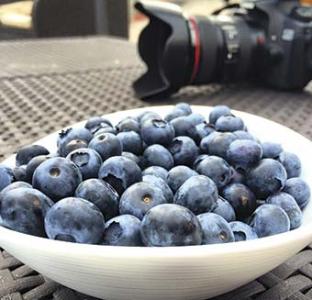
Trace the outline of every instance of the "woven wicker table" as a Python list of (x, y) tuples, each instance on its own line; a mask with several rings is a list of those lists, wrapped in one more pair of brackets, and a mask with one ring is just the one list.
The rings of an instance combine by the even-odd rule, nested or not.
[[(123, 41), (104, 38), (87, 38), (85, 39), (71, 39), (0, 43), (0, 159), (7, 157), (18, 148), (65, 126), (85, 119), (92, 115), (104, 114), (115, 111), (157, 104), (165, 104), (186, 101), (192, 104), (212, 105), (223, 103), (237, 109), (260, 115), (281, 123), (312, 139), (312, 85), (301, 93), (291, 93), (279, 92), (251, 86), (226, 86), (212, 85), (201, 87), (188, 87), (183, 89), (170, 100), (148, 102), (144, 102), (134, 97), (130, 84), (144, 69), (136, 54), (135, 46)], [(235, 299), (239, 300), (250, 299), (265, 300), (276, 299), (303, 300), (312, 299), (312, 245), (282, 265), (265, 275), (237, 290), (215, 299)], [(77, 293), (54, 282), (33, 271), (3, 250), (0, 254), (0, 299), (20, 300), (25, 299), (56, 299), (60, 300), (95, 299)]]

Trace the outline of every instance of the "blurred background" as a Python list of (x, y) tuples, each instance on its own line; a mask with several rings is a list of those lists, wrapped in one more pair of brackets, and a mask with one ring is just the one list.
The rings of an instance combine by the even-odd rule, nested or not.
[[(133, 9), (134, 0), (0, 0), (0, 41), (16, 39), (40, 38), (70, 36), (103, 35), (117, 36), (129, 39), (136, 43), (140, 30), (144, 27), (146, 20)], [(168, 2), (173, 2), (182, 6), (185, 12), (191, 14), (208, 14), (215, 9), (223, 5), (223, 0), (177, 0)]]

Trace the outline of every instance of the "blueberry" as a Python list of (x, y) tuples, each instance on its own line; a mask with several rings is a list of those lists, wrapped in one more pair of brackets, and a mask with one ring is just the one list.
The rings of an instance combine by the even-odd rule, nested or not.
[(89, 179), (84, 181), (80, 183), (75, 192), (75, 197), (82, 198), (91, 202), (97, 206), (104, 216), (105, 220), (108, 220), (114, 217), (118, 214), (119, 200), (119, 196), (117, 192), (113, 188), (113, 187), (106, 182), (100, 179), (96, 179), (92, 178), (94, 179)]
[(123, 151), (122, 144), (118, 138), (114, 135), (110, 133), (106, 133), (95, 136), (89, 143), (89, 148), (93, 149), (99, 153), (103, 161), (113, 156), (117, 156), (121, 155), (122, 151)]
[(246, 170), (251, 167), (257, 164), (260, 160), (262, 156), (262, 149), (261, 145), (256, 142), (252, 140), (234, 140), (230, 145), (227, 151), (227, 159), (229, 163), (233, 165), (237, 169)]
[(14, 177), (13, 172), (10, 168), (0, 164), (0, 191), (2, 190), (9, 185), (14, 181)]
[(202, 161), (208, 157), (210, 156), (206, 154), (202, 154), (198, 156), (197, 157), (194, 162), (193, 165), (193, 169), (197, 170), (196, 169), (197, 167), (200, 163)]
[(192, 120), (187, 116), (183, 116), (174, 119), (169, 123), (173, 126), (175, 133), (176, 136), (188, 136), (192, 138), (193, 139), (198, 139), (198, 135), (196, 129), (196, 125), (198, 124), (193, 124)]
[(214, 124), (215, 124), (219, 117), (229, 115), (231, 114), (231, 111), (229, 107), (224, 105), (218, 105), (214, 107), (213, 107), (209, 115), (209, 123)]
[(183, 111), (188, 114), (191, 114), (192, 112), (191, 106), (188, 103), (182, 102), (178, 103), (175, 106), (176, 109), (179, 109)]
[(232, 172), (231, 184), (232, 183), (243, 183), (245, 182), (245, 178), (244, 174), (243, 174), (237, 170), (236, 171), (233, 167)]
[(265, 142), (260, 145), (262, 145), (263, 153), (263, 158), (271, 158), (275, 159), (278, 158), (278, 157), (283, 150), (282, 146), (280, 144), (269, 142)]
[(228, 201), (221, 197), (219, 197), (216, 203), (216, 207), (211, 211), (214, 213), (221, 216), (222, 217), (228, 222), (235, 221), (236, 219), (236, 215), (234, 210), (230, 203)]
[(92, 133), (94, 133), (101, 128), (104, 127), (108, 126), (112, 127), (112, 125), (110, 121), (100, 116), (96, 116), (89, 118), (85, 125), (85, 128), (89, 130)]
[(13, 173), (14, 179), (17, 181), (27, 181), (26, 171), (26, 167), (28, 166), (25, 165), (21, 165), (23, 166), (15, 167), (14, 167), (12, 171)]
[(155, 144), (146, 148), (143, 155), (147, 166), (159, 166), (164, 168), (168, 170), (172, 168), (174, 165), (174, 160), (171, 154), (164, 146)]
[(141, 154), (143, 149), (142, 146), (142, 141), (140, 136), (137, 132), (133, 131), (124, 131), (126, 132), (121, 132), (117, 134), (117, 137), (119, 140), (121, 142), (123, 151), (131, 152), (137, 155), (139, 155)]
[(227, 131), (233, 132), (239, 130), (244, 130), (245, 126), (244, 123), (241, 118), (232, 115), (228, 115), (226, 116), (222, 116), (219, 118), (217, 120), (215, 124), (215, 128), (217, 131), (224, 132), (229, 132)]
[(239, 221), (235, 221), (230, 223), (229, 224), (231, 229), (234, 235), (234, 237), (236, 242), (240, 241), (253, 240), (258, 238), (257, 234), (256, 233), (253, 228), (249, 226), (249, 225)]
[(278, 160), (284, 167), (287, 173), (287, 178), (299, 177), (301, 173), (301, 162), (299, 158), (296, 154), (284, 151), (282, 152), (281, 152), (278, 158)]
[(116, 126), (116, 128), (118, 132), (133, 131), (139, 133), (140, 133), (140, 124), (135, 118), (131, 117), (127, 117), (119, 122)]
[(167, 181), (168, 171), (164, 168), (157, 166), (153, 166), (146, 168), (142, 173), (143, 177), (145, 175), (153, 175), (162, 178), (166, 183)]
[(169, 146), (168, 149), (171, 153), (174, 159), (175, 165), (183, 165), (192, 166), (192, 165), (199, 153), (199, 150), (194, 141), (190, 138), (186, 136), (181, 136), (174, 138), (172, 142)]
[(204, 122), (205, 122), (205, 119), (201, 114), (197, 113), (193, 113), (189, 115), (188, 114), (187, 119), (190, 120), (191, 124), (194, 126), (195, 126)]
[(234, 209), (237, 217), (239, 219), (243, 219), (249, 216), (256, 208), (256, 198), (252, 191), (246, 186), (244, 184), (238, 183), (232, 183), (224, 188), (222, 192), (222, 196), (229, 202)]
[(50, 153), (49, 152), (45, 147), (38, 145), (27, 145), (18, 150), (18, 151), (16, 155), (16, 166), (27, 165), (28, 163), (33, 157), (41, 155), (47, 155)]
[(301, 209), (303, 209), (308, 203), (310, 198), (311, 192), (310, 194), (310, 189), (307, 183), (300, 178), (291, 178), (286, 181), (283, 191), (289, 194), (294, 198)]
[(0, 199), (1, 205), (0, 210), (0, 214), (3, 226), (20, 232), (37, 236), (45, 236), (44, 225), (44, 217), (53, 204), (52, 200), (39, 191), (31, 188), (20, 187), (0, 194)]
[(136, 164), (140, 165), (141, 160), (140, 157), (130, 152), (122, 152), (121, 156), (122, 154), (122, 156), (130, 159), (136, 163)]
[(196, 169), (196, 170), (199, 174), (204, 175), (210, 178), (214, 181), (218, 188), (222, 188), (223, 187), (229, 183), (232, 177), (232, 167), (223, 159), (219, 157), (215, 156), (209, 156), (201, 161), (201, 162), (197, 164)]
[(137, 118), (141, 126), (142, 126), (142, 124), (149, 120), (156, 119), (161, 119), (160, 115), (158, 113), (150, 111), (146, 111), (142, 113), (137, 117)]
[(169, 122), (179, 117), (186, 116), (189, 114), (188, 112), (184, 111), (183, 110), (178, 108), (174, 108), (171, 112), (166, 115), (164, 119), (168, 122)]
[(216, 203), (218, 198), (218, 191), (216, 186), (214, 182), (209, 178), (205, 176), (201, 175), (196, 175), (198, 176), (193, 176), (186, 180), (177, 191), (174, 196), (174, 203), (185, 206), (186, 207), (196, 214), (212, 211), (216, 207)]
[(198, 174), (198, 173), (190, 168), (186, 166), (177, 166), (173, 168), (168, 172), (167, 179), (168, 184), (172, 191), (175, 193), (186, 180), (193, 176), (199, 175)]
[(104, 227), (105, 225), (103, 216), (99, 209), (92, 203), (81, 198), (69, 197), (70, 198), (65, 198), (54, 204), (45, 217), (45, 229), (47, 234), (50, 239), (66, 241), (71, 242), (93, 244), (98, 244), (102, 238), (104, 231)]
[(92, 134), (88, 129), (84, 128), (69, 128), (65, 130), (62, 130), (59, 134), (57, 142), (58, 149), (58, 153), (62, 156), (66, 156), (66, 150), (67, 152), (66, 146), (70, 141), (79, 139), (80, 140), (84, 141), (88, 144), (91, 140), (93, 136), (92, 135)]
[(202, 229), (202, 244), (212, 244), (223, 243), (234, 242), (234, 236), (232, 231), (228, 223), (224, 218), (217, 214), (207, 212), (209, 213), (204, 213), (197, 216)]
[(12, 183), (5, 187), (1, 192), (2, 194), (12, 190), (14, 189), (21, 188), (32, 188), (32, 187), (29, 183), (22, 181), (16, 181)]
[(146, 246), (159, 247), (179, 246), (200, 245), (202, 240), (202, 234), (199, 222), (195, 215), (185, 207), (173, 204), (163, 204), (154, 207), (147, 212), (142, 221), (141, 234), (143, 242)]
[(155, 187), (159, 188), (163, 193), (167, 202), (169, 202), (169, 203), (173, 201), (173, 195), (172, 191), (168, 185), (166, 181), (161, 178), (157, 176), (151, 175), (144, 175), (142, 179), (143, 182), (145, 182), (149, 183)]
[(274, 204), (282, 208), (287, 214), (289, 218), (290, 222), (290, 229), (294, 229), (299, 227), (301, 225), (302, 221), (302, 213), (296, 201), (292, 196), (288, 194), (283, 192), (279, 192), (279, 193), (273, 195), (267, 198), (266, 202), (270, 204)]
[(73, 196), (76, 189), (82, 180), (82, 177), (78, 167), (70, 161), (64, 158), (50, 158), (39, 165), (35, 171), (33, 177), (32, 184), (34, 188), (38, 189), (55, 201), (66, 197)]
[(198, 142), (202, 140), (205, 137), (209, 135), (213, 132), (215, 132), (214, 126), (206, 122), (202, 122), (204, 123), (197, 124), (195, 128), (196, 133), (198, 141)]
[(116, 156), (108, 159), (103, 163), (99, 171), (99, 178), (104, 180), (111, 184), (116, 191), (120, 194), (122, 194), (126, 188), (133, 184), (142, 180), (142, 173), (140, 168), (135, 162), (128, 158), (120, 156)]
[(234, 131), (233, 133), (238, 139), (243, 140), (251, 140), (256, 141), (255, 137), (252, 136), (249, 132), (242, 130), (237, 130), (239, 131)]
[(234, 140), (238, 139), (233, 133), (229, 132), (224, 133), (216, 132), (215, 132), (204, 138), (202, 140), (200, 144), (200, 149), (201, 149), (203, 153), (207, 153), (207, 154), (219, 156), (225, 159), (226, 159), (227, 151), (230, 145)]
[(249, 224), (255, 231), (258, 237), (264, 237), (274, 235), (280, 233), (286, 232), (290, 230), (290, 221), (286, 213), (283, 209), (276, 205), (272, 204), (263, 204), (257, 208), (251, 217)]
[(30, 160), (26, 167), (26, 181), (30, 183), (32, 183), (32, 181), (33, 175), (37, 167), (42, 163), (47, 160), (51, 158), (50, 156), (46, 155), (40, 155), (35, 157)]
[(285, 169), (282, 164), (275, 160), (271, 159), (262, 159), (259, 164), (248, 172), (246, 176), (246, 181), (247, 185), (251, 188), (258, 198), (264, 199), (270, 195), (275, 193), (281, 190), (284, 186), (287, 178), (287, 174)]
[(106, 245), (121, 246), (142, 246), (141, 233), (140, 235), (141, 224), (140, 220), (134, 216), (130, 215), (120, 215), (106, 222), (105, 227), (104, 236), (102, 244)]
[(101, 127), (96, 131), (95, 131), (93, 135), (94, 135), (95, 138), (96, 136), (104, 134), (109, 133), (116, 135), (117, 133), (117, 131), (115, 127), (112, 127), (108, 125), (104, 125), (106, 126)]
[(85, 141), (78, 139), (74, 139), (64, 146), (64, 151), (63, 153), (65, 158), (70, 152), (71, 152), (77, 149), (86, 148), (88, 147), (88, 145)]
[(119, 210), (121, 215), (125, 214), (129, 214), (135, 216), (141, 220), (149, 209), (160, 204), (168, 203), (167, 202), (163, 192), (157, 187), (147, 182), (139, 182), (134, 184), (127, 189), (125, 191), (122, 195), (120, 199), (119, 206)]
[(144, 142), (148, 145), (156, 144), (167, 145), (171, 142), (175, 135), (174, 127), (169, 123), (161, 119), (149, 119), (142, 124), (141, 131), (141, 135)]

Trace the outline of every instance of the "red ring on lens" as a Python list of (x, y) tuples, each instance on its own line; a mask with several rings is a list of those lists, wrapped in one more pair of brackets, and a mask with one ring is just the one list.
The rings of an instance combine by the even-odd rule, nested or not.
[(197, 22), (195, 18), (191, 16), (190, 18), (189, 16), (189, 21), (190, 23), (193, 36), (194, 57), (193, 64), (193, 68), (191, 77), (190, 81), (191, 83), (195, 80), (199, 70), (200, 58), (201, 54), (200, 47), (200, 37), (199, 28)]

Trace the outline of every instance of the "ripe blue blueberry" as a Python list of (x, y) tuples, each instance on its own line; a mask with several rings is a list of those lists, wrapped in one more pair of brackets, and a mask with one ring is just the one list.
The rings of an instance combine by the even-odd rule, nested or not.
[(99, 178), (107, 182), (121, 195), (124, 191), (127, 188), (131, 185), (142, 180), (142, 173), (140, 168), (135, 162), (128, 158), (121, 156), (117, 156), (109, 158), (105, 161), (100, 168), (99, 173)]
[(89, 118), (85, 125), (85, 128), (89, 130), (91, 133), (95, 133), (97, 131), (101, 128), (108, 126), (112, 127), (112, 125), (110, 121), (100, 116), (96, 116)]
[(207, 212), (209, 213), (204, 213), (197, 216), (202, 229), (202, 244), (212, 244), (223, 243), (234, 242), (234, 236), (232, 231), (228, 223), (224, 218), (217, 214)]
[(38, 166), (43, 162), (51, 158), (47, 155), (40, 155), (31, 159), (28, 163), (26, 167), (26, 178), (27, 182), (32, 183), (32, 178), (35, 171)]
[(160, 204), (168, 203), (167, 202), (163, 192), (157, 187), (147, 182), (139, 182), (134, 184), (127, 189), (122, 195), (119, 204), (119, 208), (120, 214), (129, 214), (135, 216), (141, 220), (149, 209)]
[(243, 183), (245, 182), (245, 178), (244, 173), (243, 175), (240, 171), (236, 170), (233, 167), (232, 172), (231, 184), (232, 183)]
[(150, 111), (146, 111), (142, 113), (138, 116), (137, 115), (137, 120), (138, 120), (141, 126), (147, 121), (154, 119), (161, 119), (160, 115), (158, 113)]
[(229, 115), (231, 115), (231, 111), (229, 107), (224, 105), (218, 105), (214, 107), (213, 107), (209, 115), (209, 123), (214, 124), (215, 124), (219, 117)]
[(260, 160), (262, 156), (262, 149), (261, 145), (256, 142), (252, 140), (234, 140), (230, 145), (227, 151), (227, 160), (237, 169), (246, 170), (251, 167), (257, 164)]
[(88, 179), (80, 183), (75, 192), (75, 197), (82, 198), (91, 202), (97, 206), (102, 213), (105, 219), (108, 220), (118, 215), (119, 200), (119, 196), (117, 192), (106, 182), (100, 179), (91, 178), (93, 179)]
[(175, 193), (186, 180), (193, 176), (199, 175), (198, 174), (198, 173), (190, 168), (186, 166), (184, 166), (180, 165), (182, 166), (177, 166), (173, 168), (168, 172), (167, 179), (168, 184), (172, 191)]
[(167, 202), (169, 202), (169, 203), (173, 201), (173, 193), (166, 181), (161, 178), (157, 176), (151, 175), (144, 175), (142, 179), (143, 182), (145, 182), (149, 183), (155, 187), (159, 188), (163, 193)]
[(140, 124), (135, 118), (131, 117), (127, 117), (127, 118), (121, 120), (116, 126), (116, 128), (118, 132), (133, 131), (139, 133), (140, 133)]
[(200, 162), (209, 157), (209, 155), (205, 154), (200, 154), (195, 160), (192, 167), (194, 168), (192, 169), (196, 170), (197, 166), (201, 163)]
[(202, 122), (204, 123), (197, 124), (195, 128), (197, 141), (198, 143), (205, 137), (209, 135), (214, 132), (215, 132), (214, 126), (206, 122)]
[(102, 238), (105, 224), (103, 215), (97, 207), (92, 203), (81, 198), (69, 197), (61, 200), (52, 206), (46, 215), (45, 220), (45, 231), (50, 239), (79, 243), (98, 244)]
[(27, 145), (18, 150), (16, 156), (16, 166), (27, 165), (28, 163), (33, 157), (41, 155), (47, 155), (50, 153), (49, 152), (45, 147), (38, 145)]
[(223, 187), (229, 183), (232, 177), (232, 167), (223, 159), (219, 157), (215, 156), (208, 156), (208, 157), (204, 159), (196, 166), (196, 170), (199, 174), (204, 175), (212, 179), (215, 183), (219, 189)]
[(32, 188), (31, 184), (28, 183), (23, 181), (16, 181), (12, 183), (5, 187), (1, 192), (2, 194), (12, 190), (14, 189), (21, 188)]
[(256, 198), (252, 191), (246, 186), (244, 184), (238, 183), (232, 183), (224, 188), (222, 192), (222, 196), (229, 202), (234, 209), (237, 217), (239, 219), (243, 219), (249, 216), (256, 208)]
[(102, 243), (103, 245), (124, 246), (142, 246), (141, 233), (140, 235), (141, 224), (140, 220), (134, 216), (125, 214), (126, 215), (121, 215), (113, 218), (107, 222), (106, 221), (104, 235)]
[(264, 142), (261, 144), (263, 151), (263, 158), (271, 158), (275, 159), (278, 158), (278, 157), (283, 150), (282, 146), (280, 144), (271, 142)]
[(187, 136), (193, 139), (197, 138), (196, 123), (195, 125), (189, 117), (190, 116), (183, 116), (174, 119), (169, 123), (173, 126), (175, 133), (176, 136)]
[(167, 181), (168, 171), (164, 168), (157, 166), (153, 166), (146, 168), (142, 173), (143, 177), (145, 175), (153, 175), (162, 178), (166, 183)]
[(113, 134), (109, 133), (105, 133), (95, 136), (90, 142), (88, 147), (92, 149), (99, 153), (103, 161), (113, 156), (120, 156), (123, 150), (122, 144), (118, 138)]
[[(27, 181), (26, 170), (27, 165), (26, 167), (26, 165), (22, 165), (18, 167), (14, 167), (12, 170), (14, 178), (17, 181)], [(1, 169), (1, 166), (0, 168)], [(0, 172), (1, 174), (1, 171)]]
[(37, 236), (45, 236), (44, 225), (44, 217), (53, 204), (52, 200), (39, 191), (31, 188), (20, 187), (9, 191), (0, 193), (0, 200), (1, 204), (0, 209), (0, 214), (3, 226), (20, 232)]
[(9, 185), (14, 181), (14, 177), (13, 172), (10, 168), (0, 164), (0, 191), (4, 189), (5, 187)]
[(252, 227), (245, 223), (239, 221), (235, 221), (230, 223), (229, 224), (234, 236), (236, 242), (240, 241), (253, 240), (258, 238), (257, 234), (256, 233)]
[(174, 127), (169, 123), (161, 119), (151, 119), (144, 122), (141, 127), (141, 136), (143, 140), (147, 145), (158, 144), (162, 145), (166, 145), (170, 144), (175, 135)]
[(78, 139), (74, 139), (64, 146), (64, 157), (65, 157), (71, 152), (77, 149), (86, 148), (88, 147), (88, 145), (85, 141)]
[(185, 206), (193, 212), (193, 213), (198, 214), (212, 211), (216, 207), (216, 203), (218, 199), (218, 192), (217, 187), (213, 181), (209, 178), (203, 175), (196, 175), (198, 176), (193, 176), (186, 180), (177, 191), (174, 196), (174, 203)]
[(104, 134), (109, 133), (116, 135), (117, 133), (117, 131), (115, 127), (112, 127), (108, 125), (105, 125), (101, 127), (96, 131), (94, 132), (93, 136), (96, 137), (96, 136)]
[(180, 109), (185, 112), (185, 113), (190, 114), (192, 113), (192, 109), (190, 105), (189, 104), (184, 102), (179, 102), (181, 103), (177, 103), (175, 106), (175, 108)]
[(300, 178), (291, 178), (286, 181), (283, 191), (289, 194), (294, 198), (301, 209), (303, 209), (308, 203), (311, 195), (310, 188), (307, 183)]
[(124, 157), (128, 158), (132, 160), (137, 164), (140, 165), (141, 160), (140, 157), (130, 152), (127, 152), (123, 151), (121, 155)]
[(154, 144), (155, 145), (148, 146), (145, 150), (143, 155), (147, 166), (159, 166), (164, 168), (168, 170), (172, 168), (174, 165), (174, 160), (170, 152), (163, 146), (162, 145)]
[(234, 131), (233, 133), (238, 139), (243, 140), (251, 140), (256, 141), (255, 137), (252, 136), (249, 132), (242, 130), (237, 130), (239, 131)]
[(301, 162), (299, 158), (296, 154), (284, 151), (282, 152), (281, 152), (278, 158), (278, 160), (284, 167), (287, 173), (287, 178), (299, 177), (301, 173)]
[(180, 117), (189, 115), (189, 113), (181, 109), (175, 107), (172, 111), (167, 114), (164, 118), (167, 122), (169, 122), (175, 119)]
[(174, 204), (162, 204), (152, 208), (147, 212), (142, 221), (141, 234), (143, 242), (146, 246), (159, 247), (179, 246), (200, 245), (202, 240), (202, 234), (199, 222), (195, 215), (188, 209), (182, 206)]
[(58, 150), (59, 155), (64, 157), (65, 155), (66, 157), (67, 148), (67, 144), (73, 140), (77, 140), (78, 139), (84, 141), (88, 144), (91, 140), (93, 136), (92, 135), (92, 134), (88, 129), (84, 128), (69, 128), (65, 130), (62, 130), (59, 134), (57, 142)]
[(244, 130), (245, 126), (244, 123), (241, 118), (232, 115), (228, 115), (226, 116), (222, 116), (218, 118), (215, 124), (215, 128), (217, 131), (224, 132), (232, 132), (240, 130)]
[(190, 137), (184, 136), (181, 136), (174, 138), (168, 149), (171, 153), (174, 159), (175, 165), (183, 165), (192, 166), (192, 165), (199, 153), (199, 150), (195, 143)]
[(33, 175), (32, 183), (33, 187), (41, 191), (55, 201), (67, 197), (73, 196), (76, 189), (82, 180), (82, 177), (78, 167), (70, 161), (64, 158), (56, 157), (58, 158), (51, 158), (45, 161), (38, 166)]
[(273, 159), (262, 159), (259, 164), (249, 171), (246, 176), (246, 183), (252, 190), (256, 195), (259, 199), (264, 199), (270, 195), (275, 193), (281, 190), (284, 186), (287, 178), (287, 174), (285, 169), (282, 164), (277, 161)]
[(290, 195), (284, 192), (280, 192), (275, 194), (268, 197), (266, 201), (266, 202), (270, 204), (274, 204), (282, 208), (287, 214), (289, 218), (290, 222), (290, 229), (295, 229), (299, 227), (301, 225), (302, 221), (302, 213), (299, 206), (298, 205), (294, 198)]
[(283, 209), (276, 205), (272, 204), (263, 204), (257, 208), (251, 217), (249, 224), (255, 231), (259, 237), (264, 237), (274, 235), (280, 233), (286, 232), (290, 230), (290, 221), (287, 214)]
[(227, 155), (227, 151), (230, 145), (234, 140), (238, 139), (233, 133), (229, 132), (221, 133), (223, 132), (216, 132), (212, 133), (208, 136), (202, 139), (202, 140), (200, 144), (200, 148), (202, 152), (207, 154), (219, 156), (225, 159)]
[(117, 137), (119, 140), (121, 142), (123, 151), (134, 153), (134, 154), (139, 155), (141, 154), (143, 149), (142, 145), (142, 141), (140, 136), (137, 132), (133, 131), (125, 131), (117, 134)]
[(224, 218), (227, 222), (231, 222), (236, 220), (236, 216), (235, 211), (231, 205), (228, 201), (221, 197), (219, 197), (216, 203), (216, 207), (212, 210), (212, 212)]

